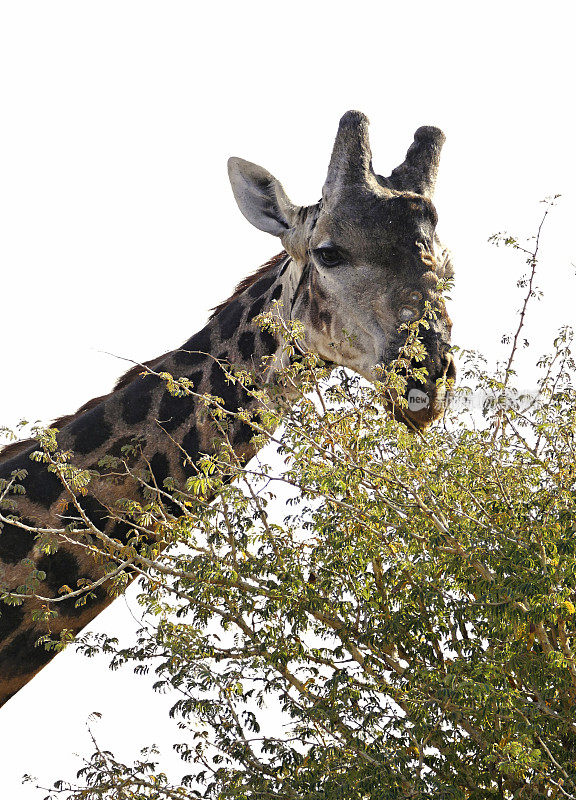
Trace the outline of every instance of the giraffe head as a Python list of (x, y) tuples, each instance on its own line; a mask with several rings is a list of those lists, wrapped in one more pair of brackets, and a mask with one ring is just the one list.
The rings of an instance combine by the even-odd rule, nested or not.
[(265, 169), (236, 157), (229, 160), (229, 173), (235, 197), (244, 216), (256, 227), (280, 238), (296, 268), (296, 288), (290, 316), (305, 323), (306, 345), (327, 361), (353, 369), (370, 380), (397, 358), (407, 337), (405, 323), (421, 318), (427, 301), (433, 312), (419, 333), (427, 354), (419, 366), (425, 367), (428, 376), (425, 384), (409, 379), (407, 391), (409, 406), (403, 415), (422, 428), (442, 414), (444, 391), (436, 385), (439, 378), (454, 378), (455, 368), (449, 351), (451, 323), (438, 292), (438, 279), (451, 276), (451, 263), (435, 232), (437, 217), (432, 198), (444, 136), (436, 127), (419, 128), (405, 160), (387, 179), (373, 172), (368, 133), (368, 120), (363, 114), (350, 110), (341, 119), (321, 199), (314, 206), (300, 207), (290, 202), (281, 184)]

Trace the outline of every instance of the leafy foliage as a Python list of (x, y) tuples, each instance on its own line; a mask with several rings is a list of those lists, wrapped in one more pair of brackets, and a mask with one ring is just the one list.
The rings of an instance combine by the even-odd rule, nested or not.
[[(173, 712), (185, 739), (175, 747), (192, 771), (176, 788), (156, 771), (150, 754), (130, 767), (97, 748), (81, 772), (83, 786), (58, 785), (50, 794), (77, 798), (201, 797), (235, 799), (354, 800), (439, 797), (459, 799), (576, 797), (576, 485), (576, 399), (571, 331), (561, 330), (551, 356), (542, 359), (537, 397), (523, 398), (515, 392), (512, 360), (492, 374), (476, 354), (462, 353), (463, 377), (443, 424), (418, 435), (387, 413), (402, 375), (396, 370), (372, 385), (341, 371), (331, 377), (310, 353), (293, 358), (282, 379), (299, 395), (291, 408), (261, 394), (264, 412), (248, 417), (258, 437), (282, 423), (281, 433), (271, 434), (281, 461), (273, 467), (239, 461), (226, 438), (229, 415), (215, 402), (211, 406), (222, 442), (179, 496), (180, 514), (165, 508), (162, 492), (150, 492), (148, 510), (161, 551), (156, 560), (134, 552), (133, 566), (144, 580), (140, 600), (149, 621), (136, 647), (122, 648), (112, 640), (83, 640), (86, 652), (100, 646), (113, 654), (113, 666), (134, 661), (136, 671), (156, 670), (158, 690), (178, 690)], [(289, 355), (297, 354), (298, 331), (285, 331)], [(538, 247), (528, 253), (531, 293)], [(461, 410), (466, 396), (481, 404), (469, 414)], [(230, 376), (250, 386), (249, 375)]]

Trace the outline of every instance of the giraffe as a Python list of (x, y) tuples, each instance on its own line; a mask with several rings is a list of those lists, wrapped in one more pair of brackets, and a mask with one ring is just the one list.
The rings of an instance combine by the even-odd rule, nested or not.
[[(195, 395), (177, 397), (167, 391), (159, 372), (189, 379), (196, 392), (219, 396), (226, 410), (251, 409), (257, 403), (242, 387), (227, 381), (225, 365), (258, 370), (262, 383), (272, 384), (286, 356), (281, 341), (254, 321), (274, 303), (286, 321), (299, 320), (304, 326), (305, 345), (331, 365), (347, 366), (371, 381), (378, 366), (390, 364), (406, 339), (400, 324), (420, 317), (427, 300), (438, 312), (423, 336), (425, 352), (427, 407), (405, 413), (412, 424), (421, 429), (442, 415), (443, 397), (436, 384), (439, 378), (454, 378), (455, 368), (449, 350), (451, 324), (436, 287), (440, 278), (451, 273), (450, 257), (435, 233), (437, 217), (432, 198), (444, 136), (436, 127), (419, 127), (403, 163), (386, 178), (373, 172), (366, 116), (351, 110), (341, 118), (320, 202), (307, 207), (292, 204), (281, 185), (266, 169), (239, 158), (229, 159), (229, 175), (234, 196), (243, 215), (259, 229), (279, 238), (284, 250), (239, 284), (230, 298), (215, 309), (206, 326), (178, 348), (129, 371), (109, 394), (90, 400), (75, 413), (56, 421), (58, 447), (74, 452), (74, 463), (84, 469), (97, 469), (105, 456), (120, 456), (123, 446), (136, 439), (141, 443), (132, 455), (131, 471), (111, 482), (94, 476), (83, 494), (74, 495), (45, 463), (29, 458), (39, 445), (31, 440), (8, 445), (0, 455), (0, 496), (17, 470), (26, 470), (23, 493), (0, 505), (0, 591), (16, 590), (33, 568), (44, 574), (35, 594), (54, 599), (58, 614), (49, 624), (53, 636), (65, 629), (76, 634), (113, 600), (101, 582), (78, 604), (78, 595), (87, 582), (103, 581), (103, 572), (89, 552), (76, 546), (88, 521), (111, 539), (125, 545), (131, 527), (113, 511), (121, 498), (138, 498), (142, 485), (133, 477), (139, 471), (159, 489), (169, 475), (180, 487), (193, 472), (200, 454), (213, 452), (214, 432)], [(19, 606), (0, 602), (0, 706), (29, 681), (55, 655), (37, 643), (47, 629), (31, 613), (42, 605), (33, 595)], [(229, 431), (234, 450), (245, 460), (255, 453), (250, 426), (237, 418)], [(64, 529), (55, 552), (44, 552), (33, 529)]]

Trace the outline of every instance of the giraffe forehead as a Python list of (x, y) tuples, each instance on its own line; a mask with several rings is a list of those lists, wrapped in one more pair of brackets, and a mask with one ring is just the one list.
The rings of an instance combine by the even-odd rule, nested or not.
[(429, 199), (413, 193), (371, 192), (358, 191), (343, 197), (336, 203), (321, 209), (311, 237), (311, 246), (318, 246), (329, 241), (335, 245), (349, 247), (353, 250), (375, 245), (380, 246), (388, 242), (407, 242), (413, 245), (414, 237), (425, 238), (432, 234), (437, 220), (435, 208)]

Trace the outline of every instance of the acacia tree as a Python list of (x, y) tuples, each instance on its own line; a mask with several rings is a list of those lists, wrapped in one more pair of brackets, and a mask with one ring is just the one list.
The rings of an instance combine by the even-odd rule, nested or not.
[[(172, 713), (185, 733), (176, 748), (191, 771), (177, 786), (156, 769), (154, 750), (147, 750), (135, 764), (124, 764), (97, 745), (79, 773), (80, 786), (59, 782), (48, 796), (74, 798), (210, 798), (312, 800), (387, 798), (576, 798), (576, 619), (575, 390), (571, 331), (561, 330), (551, 355), (541, 360), (537, 395), (524, 398), (514, 391), (514, 363), (530, 298), (534, 296), (539, 237), (527, 248), (510, 236), (497, 240), (524, 253), (527, 261), (526, 296), (507, 362), (491, 373), (477, 354), (461, 353), (461, 385), (443, 423), (419, 435), (387, 413), (409, 373), (419, 372), (418, 323), (411, 326), (399, 361), (372, 386), (344, 372), (331, 377), (314, 356), (298, 351), (299, 329), (283, 330), (292, 359), (283, 376), (300, 396), (290, 409), (252, 385), (249, 374), (229, 374), (259, 396), (263, 410), (258, 416), (243, 414), (257, 437), (268, 437), (282, 421), (281, 432), (272, 434), (281, 462), (277, 468), (238, 461), (226, 436), (230, 415), (215, 398), (205, 398), (222, 444), (180, 492), (168, 480), (162, 489), (149, 486), (146, 501), (125, 508), (135, 535), (125, 548), (101, 547), (119, 589), (123, 582), (117, 564), (126, 564), (141, 577), (140, 601), (147, 620), (136, 646), (126, 647), (107, 637), (85, 637), (80, 646), (88, 655), (100, 649), (112, 654), (112, 666), (133, 661), (136, 671), (156, 670), (156, 688), (177, 690)], [(54, 437), (43, 437), (44, 457), (59, 463)], [(457, 397), (483, 398), (481, 407), (465, 414)], [(261, 323), (278, 330), (280, 320), (269, 314)], [(67, 479), (74, 483), (74, 469), (66, 462)]]

